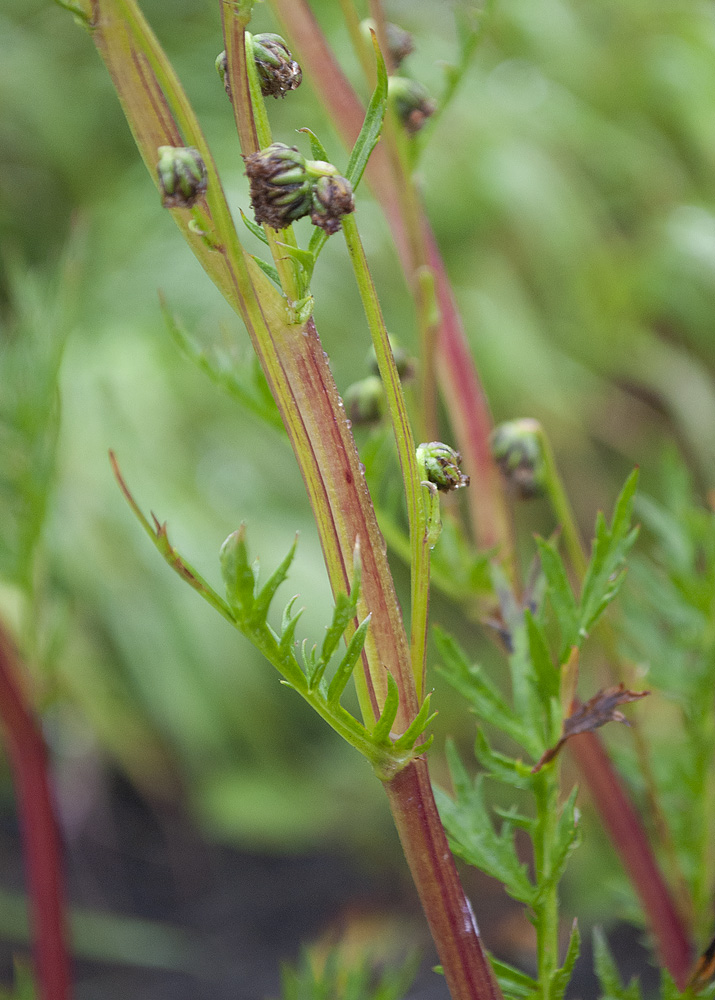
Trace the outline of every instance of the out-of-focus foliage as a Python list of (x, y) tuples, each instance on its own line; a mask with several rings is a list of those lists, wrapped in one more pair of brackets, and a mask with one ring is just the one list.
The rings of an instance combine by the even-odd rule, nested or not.
[[(638, 555), (632, 562), (623, 617), (627, 653), (642, 671), (644, 683), (653, 686), (661, 695), (643, 718), (652, 764), (653, 777), (662, 806), (661, 823), (655, 827), (665, 866), (688, 886), (692, 900), (692, 918), (704, 948), (712, 927), (711, 900), (715, 882), (715, 868), (712, 761), (715, 750), (715, 711), (712, 694), (715, 683), (715, 513), (693, 495), (692, 483), (679, 461), (671, 454), (663, 464), (658, 500), (644, 495), (637, 502), (645, 533), (652, 542), (650, 556)], [(637, 761), (627, 758), (624, 750), (623, 763), (639, 786)]]
[(337, 949), (332, 949), (322, 962), (312, 958), (308, 951), (303, 952), (299, 963), (294, 966), (285, 964), (282, 970), (282, 1000), (400, 1000), (405, 996), (417, 970), (414, 956), (403, 961), (402, 965), (382, 971), (379, 975), (375, 975), (367, 963), (355, 964), (346, 964)]

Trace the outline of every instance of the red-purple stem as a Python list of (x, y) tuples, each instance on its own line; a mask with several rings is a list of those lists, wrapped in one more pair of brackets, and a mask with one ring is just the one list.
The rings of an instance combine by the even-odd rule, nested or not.
[(628, 797), (599, 737), (592, 732), (572, 738), (569, 745), (578, 767), (585, 779), (593, 802), (638, 896), (649, 923), (661, 960), (681, 991), (685, 988), (691, 968), (691, 944), (669, 889), (656, 862), (640, 819)]
[(465, 897), (433, 796), (426, 761), (416, 759), (385, 786), (396, 826), (406, 858), (436, 945), (452, 998), (478, 998), (482, 1000), (501, 1000), (501, 992), (482, 947), (474, 948), (475, 937), (479, 942), (479, 932), (470, 903)]
[(23, 688), (21, 668), (14, 645), (4, 626), (0, 622), (0, 716), (3, 738), (11, 763), (20, 820), (29, 899), (36, 981), (40, 1000), (68, 1000), (71, 994), (71, 975), (66, 932), (62, 856), (59, 831), (49, 778), (47, 750), (38, 721), (30, 708)]

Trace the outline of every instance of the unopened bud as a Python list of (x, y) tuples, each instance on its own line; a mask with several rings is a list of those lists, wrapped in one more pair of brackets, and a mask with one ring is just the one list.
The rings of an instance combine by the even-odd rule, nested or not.
[(346, 178), (336, 174), (321, 176), (314, 185), (311, 218), (312, 223), (321, 228), (330, 235), (340, 230), (340, 219), (345, 215), (354, 212), (355, 208), (352, 186)]
[(383, 386), (380, 377), (376, 375), (371, 375), (349, 386), (345, 394), (344, 402), (346, 411), (350, 420), (356, 425), (365, 425), (377, 423), (383, 416), (385, 400)]
[(390, 76), (388, 82), (388, 95), (393, 104), (396, 112), (406, 131), (411, 134), (418, 132), (424, 125), (426, 121), (436, 111), (436, 102), (432, 99), (424, 86), (417, 81), (402, 76)]
[(540, 425), (533, 419), (522, 419), (503, 423), (497, 426), (492, 433), (490, 440), (491, 452), (509, 486), (520, 499), (529, 499), (539, 496), (544, 492), (546, 467), (540, 435)]
[(399, 26), (388, 21), (385, 26), (387, 47), (394, 67), (398, 68), (405, 58), (411, 54), (414, 50), (414, 42), (411, 33)]
[(298, 88), (302, 80), (302, 69), (294, 59), (286, 43), (280, 35), (273, 33), (263, 33), (253, 36), (253, 53), (260, 80), (262, 96), (284, 97), (287, 92)]
[(283, 229), (293, 221), (309, 213), (312, 208), (312, 179), (307, 172), (305, 159), (296, 147), (290, 147), (282, 143), (273, 143), (265, 149), (244, 157), (246, 172), (250, 182), (251, 202), (257, 224), (266, 224), (277, 230)]
[(157, 172), (164, 208), (190, 208), (207, 190), (207, 173), (205, 164), (198, 150), (193, 147), (160, 146), (158, 149), (159, 161), (157, 165)]
[(418, 462), (424, 469), (428, 481), (442, 491), (449, 491), (461, 488), (469, 485), (470, 477), (463, 473), (460, 468), (461, 456), (456, 450), (441, 442), (421, 443), (417, 449), (417, 456)]
[(215, 66), (218, 74), (222, 82), (227, 95), (231, 99), (231, 88), (228, 73), (227, 57), (225, 49), (217, 57), (215, 61)]
[[(402, 61), (414, 51), (414, 44), (412, 36), (408, 31), (393, 23), (387, 22), (385, 26), (387, 51), (393, 67), (397, 69), (401, 65)], [(364, 36), (369, 44), (371, 30), (376, 30), (374, 19), (368, 18), (361, 22), (360, 26)]]
[[(411, 357), (407, 350), (403, 347), (390, 335), (388, 335), (389, 341), (398, 375), (401, 381), (408, 381), (414, 377), (415, 373), (415, 359)], [(379, 368), (374, 349), (371, 347), (368, 357), (368, 363), (371, 371), (375, 374), (379, 374)]]

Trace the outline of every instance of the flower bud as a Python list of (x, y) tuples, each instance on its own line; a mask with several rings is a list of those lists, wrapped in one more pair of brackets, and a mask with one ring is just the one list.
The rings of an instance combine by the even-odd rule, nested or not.
[(311, 218), (313, 224), (323, 229), (330, 235), (340, 230), (340, 220), (342, 216), (354, 212), (355, 208), (352, 186), (347, 179), (339, 175), (322, 175), (314, 185)]
[[(407, 350), (398, 343), (392, 336), (388, 334), (389, 341), (398, 375), (401, 381), (408, 381), (414, 377), (415, 373), (415, 359), (410, 356)], [(374, 349), (371, 347), (368, 357), (368, 364), (371, 371), (375, 374), (379, 374), (379, 368)]]
[(313, 205), (313, 179), (309, 176), (305, 159), (296, 147), (290, 147), (282, 143), (273, 143), (265, 149), (244, 157), (246, 172), (250, 182), (251, 202), (257, 224), (266, 224), (277, 230), (283, 229), (293, 221), (311, 212)]
[(414, 42), (411, 33), (399, 26), (388, 21), (385, 26), (387, 47), (392, 62), (396, 70), (400, 66), (404, 59), (414, 51)]
[(539, 496), (543, 493), (545, 483), (546, 467), (540, 436), (540, 426), (535, 420), (522, 419), (503, 423), (497, 426), (491, 434), (490, 443), (492, 454), (509, 486), (520, 499), (529, 499)]
[(159, 161), (157, 165), (157, 172), (164, 208), (190, 208), (207, 190), (207, 173), (205, 164), (198, 150), (193, 147), (160, 146), (158, 149)]
[(227, 55), (225, 49), (217, 57), (215, 61), (215, 66), (218, 74), (223, 84), (225, 91), (229, 98), (232, 96), (230, 82), (228, 74)]
[(266, 224), (276, 229), (283, 229), (293, 221), (309, 214), (314, 225), (321, 227), (330, 235), (340, 228), (340, 217), (355, 210), (351, 184), (330, 164), (322, 161), (306, 160), (296, 148), (280, 143), (274, 143), (263, 150), (244, 157), (250, 184), (251, 201), (257, 223)]
[(286, 43), (280, 35), (273, 33), (264, 33), (253, 36), (253, 53), (260, 81), (262, 96), (284, 97), (287, 92), (298, 88), (302, 80), (302, 70), (298, 63), (294, 61)]
[(419, 131), (424, 125), (426, 121), (436, 110), (436, 102), (432, 99), (424, 86), (417, 81), (402, 76), (390, 76), (388, 82), (388, 95), (393, 104), (397, 115), (408, 133), (413, 134)]
[(385, 401), (383, 385), (379, 376), (371, 375), (349, 386), (345, 394), (344, 403), (349, 419), (356, 425), (365, 425), (377, 423), (383, 415)]
[[(394, 23), (386, 22), (385, 26), (387, 51), (392, 65), (396, 70), (400, 66), (404, 59), (414, 51), (414, 44), (412, 36), (409, 32)], [(370, 45), (370, 30), (376, 31), (374, 19), (368, 18), (361, 22), (360, 27), (366, 40)]]
[(464, 487), (469, 485), (469, 476), (463, 474), (460, 467), (461, 455), (451, 447), (441, 442), (421, 443), (417, 449), (417, 455), (418, 463), (423, 466), (428, 481), (436, 486), (438, 490), (446, 492)]

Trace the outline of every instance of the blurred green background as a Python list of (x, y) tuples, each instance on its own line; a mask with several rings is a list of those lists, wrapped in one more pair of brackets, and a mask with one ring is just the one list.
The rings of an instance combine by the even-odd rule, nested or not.
[[(36, 682), (57, 767), (61, 806), (70, 830), (93, 807), (86, 774), (116, 768), (150, 803), (183, 804), (209, 840), (275, 853), (353, 847), (380, 863), (397, 854), (383, 795), (366, 767), (292, 695), (254, 651), (167, 571), (133, 520), (111, 476), (106, 451), (113, 449), (140, 504), (167, 522), (176, 547), (211, 581), (218, 582), (217, 552), (224, 537), (245, 519), (252, 549), (270, 569), (301, 534), (289, 588), (307, 605), (300, 632), (316, 642), (330, 615), (330, 595), (302, 483), (285, 439), (219, 390), (178, 350), (162, 322), (157, 290), (198, 341), (221, 344), (240, 363), (249, 363), (249, 340), (178, 236), (139, 160), (111, 86), (89, 38), (69, 14), (48, 2), (5, 0), (0, 15), (0, 613), (15, 629)], [(420, 187), (445, 258), (495, 419), (535, 416), (545, 424), (585, 533), (599, 507), (609, 506), (632, 464), (640, 464), (646, 489), (656, 492), (659, 455), (668, 443), (680, 448), (701, 491), (715, 484), (715, 19), (711, 5), (686, 0), (491, 0), (481, 42), (454, 100), (432, 134), (419, 166)], [(218, 4), (154, 0), (143, 7), (181, 76), (212, 144), (234, 213), (248, 208), (247, 188), (228, 103), (212, 63), (221, 46)], [(365, 373), (368, 338), (344, 247), (336, 236), (322, 256), (315, 281), (316, 321), (341, 390)], [(417, 50), (405, 67), (440, 99), (445, 66), (458, 58), (451, 3), (386, 3), (388, 17), (414, 32)], [(383, 219), (364, 187), (357, 215), (390, 331), (416, 350), (415, 317)], [(292, 143), (296, 127), (311, 126), (340, 166), (347, 159), (307, 82), (298, 93), (270, 106), (275, 139)], [(436, 678), (439, 740), (449, 731), (469, 743), (474, 726)], [(315, 0), (312, 6), (364, 94), (336, 4)], [(437, 597), (435, 615), (479, 651), (481, 632)], [(524, 537), (554, 527), (538, 501), (519, 520)], [(255, 30), (276, 30), (267, 4), (256, 7)]]

